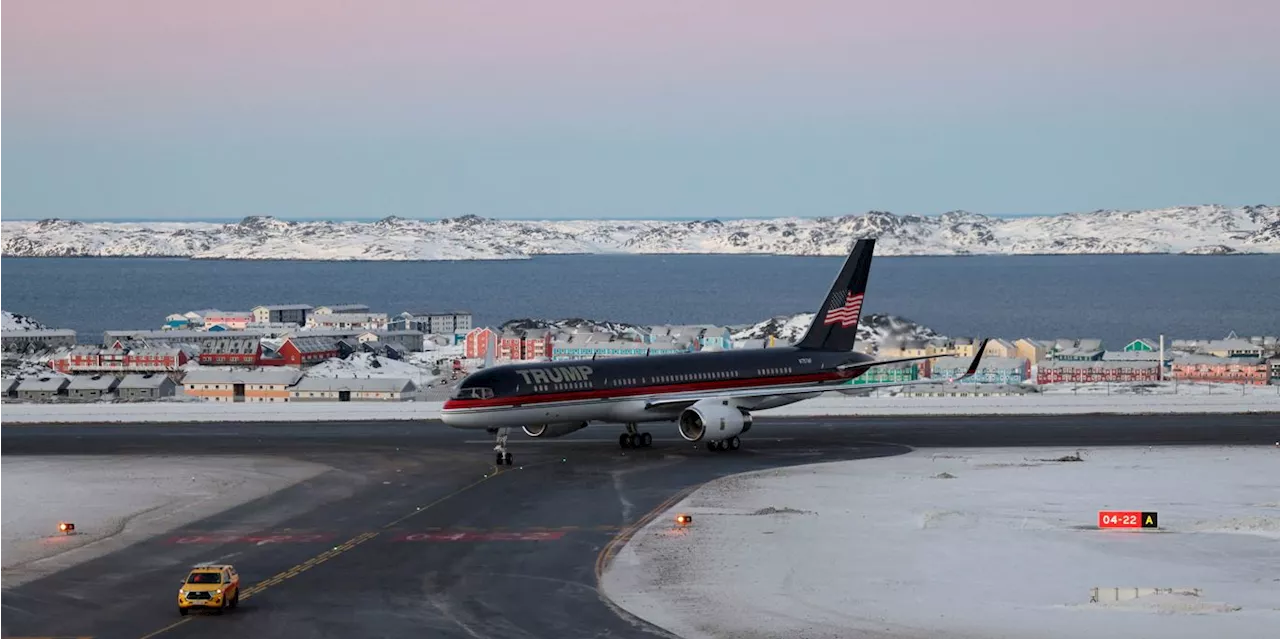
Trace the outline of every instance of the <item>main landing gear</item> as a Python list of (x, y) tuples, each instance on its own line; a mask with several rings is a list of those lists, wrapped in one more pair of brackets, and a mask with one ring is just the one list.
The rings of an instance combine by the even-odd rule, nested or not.
[(620, 449), (650, 447), (652, 444), (652, 437), (650, 433), (646, 432), (638, 432), (637, 425), (633, 423), (626, 424), (627, 432), (620, 434), (619, 439)]
[(490, 429), (490, 432), (494, 433), (495, 439), (496, 465), (500, 466), (505, 464), (509, 466), (512, 465), (512, 454), (508, 452), (506, 446), (510, 430), (508, 426), (495, 429)]
[(708, 451), (718, 452), (727, 450), (734, 451), (739, 449), (741, 445), (741, 441), (738, 436), (734, 436), (725, 440), (707, 441), (706, 446)]

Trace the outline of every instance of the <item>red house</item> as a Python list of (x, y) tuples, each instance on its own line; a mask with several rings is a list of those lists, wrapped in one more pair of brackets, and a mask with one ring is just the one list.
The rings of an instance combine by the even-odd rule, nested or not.
[(1153, 361), (1103, 361), (1089, 360), (1085, 361), (1054, 360), (1041, 362), (1037, 367), (1036, 384), (1045, 384), (1069, 382), (1076, 383), (1157, 381), (1159, 372), (1158, 363)]
[(474, 328), (466, 334), (465, 340), (465, 357), (471, 359), (481, 359), (485, 358), (487, 354), (489, 341), (494, 334), (492, 329), (486, 327)]
[(331, 358), (339, 358), (339, 350), (336, 340), (318, 337), (288, 337), (278, 350), (279, 355), (283, 358), (286, 365), (299, 367), (317, 364)]
[(85, 345), (77, 345), (66, 355), (50, 362), (51, 367), (63, 373), (86, 372), (169, 372), (178, 370), (190, 360), (189, 352), (190, 346), (176, 346), (166, 343), (150, 344), (143, 342), (125, 342), (118, 340), (107, 348)]

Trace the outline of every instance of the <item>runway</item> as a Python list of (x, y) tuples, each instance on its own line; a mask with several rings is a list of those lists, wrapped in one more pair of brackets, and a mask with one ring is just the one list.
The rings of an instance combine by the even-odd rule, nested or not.
[[(712, 453), (676, 438), (673, 424), (653, 424), (654, 447), (636, 451), (617, 448), (618, 426), (595, 426), (556, 440), (532, 440), (517, 432), (510, 440), (516, 466), (495, 471), (486, 434), (450, 429), (437, 422), (136, 425), (4, 426), (3, 455), (269, 454), (327, 464), (335, 469), (257, 501), (4, 592), (3, 637), (69, 636), (114, 638), (247, 636), (312, 637), (650, 637), (667, 635), (616, 610), (596, 590), (597, 571), (632, 530), (679, 495), (715, 477), (759, 468), (900, 454), (912, 447), (1244, 444), (1271, 445), (1280, 440), (1280, 422), (1274, 415), (1100, 416), (1022, 417), (758, 419), (738, 452)], [(177, 582), (191, 563), (213, 560), (234, 562), (242, 574), (245, 589), (239, 609), (222, 616), (178, 617), (174, 600)], [(267, 529), (253, 522), (280, 519)]]

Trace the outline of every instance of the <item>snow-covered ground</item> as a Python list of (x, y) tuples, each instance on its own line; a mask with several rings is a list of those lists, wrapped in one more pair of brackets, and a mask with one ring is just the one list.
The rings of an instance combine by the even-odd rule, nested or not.
[[(1005, 414), (1016, 415), (1106, 413), (1122, 414), (1280, 412), (1280, 386), (1250, 387), (1242, 396), (1239, 386), (1230, 385), (1225, 388), (1201, 389), (1196, 392), (1144, 395), (1116, 393), (1054, 393), (1017, 396), (931, 397), (848, 396), (832, 393), (786, 406), (757, 412), (759, 417), (952, 415), (959, 414)], [(424, 420), (438, 419), (443, 401), (414, 401), (389, 403), (331, 402), (283, 403), (279, 404), (188, 402), (100, 404), (5, 404), (0, 419), (6, 424), (63, 422), (311, 421)], [(437, 386), (433, 391), (448, 390)]]
[[(725, 478), (706, 485), (645, 526), (617, 554), (601, 581), (604, 593), (623, 609), (683, 637), (893, 637), (1180, 638), (1273, 636), (1280, 623), (1280, 447), (1157, 448), (920, 450), (899, 456), (762, 471)], [(1097, 530), (1098, 510), (1156, 511), (1158, 530)], [(1199, 594), (1146, 594), (1134, 600), (1106, 601), (1108, 588), (1200, 589)], [(690, 513), (693, 523), (682, 529), (672, 523), (675, 513)], [(1079, 452), (1082, 462), (1051, 461)], [(1103, 601), (1091, 603), (1092, 588), (1101, 588)]]
[(330, 359), (305, 370), (305, 376), (311, 378), (399, 378), (412, 380), (420, 389), (430, 386), (439, 377), (432, 373), (432, 363), (441, 356), (433, 353), (412, 353), (408, 361), (400, 361), (377, 356), (370, 353), (355, 353), (344, 359)]
[[(139, 541), (271, 493), (329, 469), (322, 465), (278, 458), (236, 457), (158, 457), (66, 456), (34, 457), (6, 455), (1, 472), (3, 483), (3, 581), (6, 588), (113, 551)], [(74, 522), (75, 533), (67, 536), (56, 529), (60, 521)]]

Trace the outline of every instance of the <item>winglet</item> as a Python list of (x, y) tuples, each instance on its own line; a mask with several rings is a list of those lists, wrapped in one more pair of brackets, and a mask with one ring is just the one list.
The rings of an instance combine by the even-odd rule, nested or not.
[(966, 372), (961, 376), (950, 381), (955, 382), (969, 377), (975, 374), (979, 366), (980, 361), (984, 354), (985, 350), (990, 338), (984, 338), (976, 349), (974, 357)]

